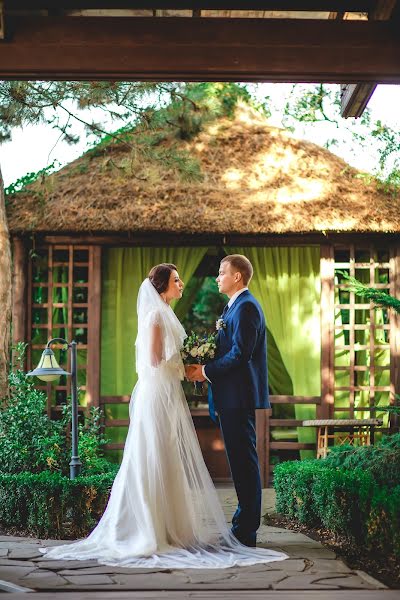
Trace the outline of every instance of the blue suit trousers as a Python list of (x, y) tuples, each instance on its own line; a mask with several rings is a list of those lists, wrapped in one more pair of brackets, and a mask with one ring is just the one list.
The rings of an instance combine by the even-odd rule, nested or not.
[(238, 499), (238, 507), (232, 519), (232, 531), (239, 541), (247, 545), (255, 545), (257, 528), (259, 528), (261, 515), (261, 482), (258, 458), (256, 448), (255, 410), (238, 408), (218, 409), (220, 429), (222, 433), (231, 473)]

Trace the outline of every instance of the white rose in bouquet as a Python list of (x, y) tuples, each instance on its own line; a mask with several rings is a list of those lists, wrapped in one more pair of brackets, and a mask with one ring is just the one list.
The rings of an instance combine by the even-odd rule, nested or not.
[[(213, 359), (215, 355), (216, 345), (215, 334), (205, 334), (202, 336), (192, 331), (191, 334), (185, 339), (181, 353), (182, 358), (185, 364), (190, 364), (194, 362), (198, 364), (206, 364), (208, 361)], [(203, 382), (194, 382), (195, 395), (203, 395)]]

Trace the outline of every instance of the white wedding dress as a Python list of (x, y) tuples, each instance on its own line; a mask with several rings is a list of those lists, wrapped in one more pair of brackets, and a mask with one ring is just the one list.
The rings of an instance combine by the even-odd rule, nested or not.
[[(99, 523), (86, 539), (41, 550), (48, 558), (73, 560), (97, 559), (100, 563), (119, 567), (180, 568), (222, 568), (283, 560), (289, 557), (284, 553), (266, 549), (247, 547), (238, 542), (227, 526), (217, 493), (204, 462), (191, 416), (181, 384), (185, 374), (179, 351), (187, 334), (170, 306), (164, 302), (147, 278), (141, 285), (138, 298), (138, 335), (136, 343), (138, 382), (133, 391), (130, 406), (130, 424), (121, 465), (114, 482), (106, 509)], [(151, 327), (161, 326), (163, 344), (162, 355), (155, 364), (151, 346)]]

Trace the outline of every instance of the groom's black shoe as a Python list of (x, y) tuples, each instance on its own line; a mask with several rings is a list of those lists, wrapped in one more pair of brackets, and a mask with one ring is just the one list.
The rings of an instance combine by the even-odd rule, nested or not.
[(240, 543), (246, 546), (251, 547), (256, 547), (256, 539), (251, 539), (242, 537), (236, 532), (234, 532), (231, 528), (231, 532)]

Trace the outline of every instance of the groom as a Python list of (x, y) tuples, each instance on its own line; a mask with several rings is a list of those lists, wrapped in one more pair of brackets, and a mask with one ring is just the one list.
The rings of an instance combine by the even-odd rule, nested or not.
[(186, 368), (188, 378), (193, 381), (203, 381), (208, 380), (210, 384), (208, 393), (210, 416), (217, 422), (215, 411), (217, 411), (229, 464), (238, 499), (238, 507), (232, 519), (232, 532), (240, 542), (248, 546), (255, 546), (257, 530), (260, 524), (261, 508), (261, 485), (258, 458), (256, 448), (255, 409), (269, 408), (268, 392), (265, 319), (260, 305), (247, 288), (253, 274), (253, 269), (249, 260), (243, 255), (234, 254), (225, 257), (221, 262), (217, 282), (219, 291), (229, 297), (229, 301), (217, 323), (217, 350), (215, 359), (205, 365), (190, 365)]

